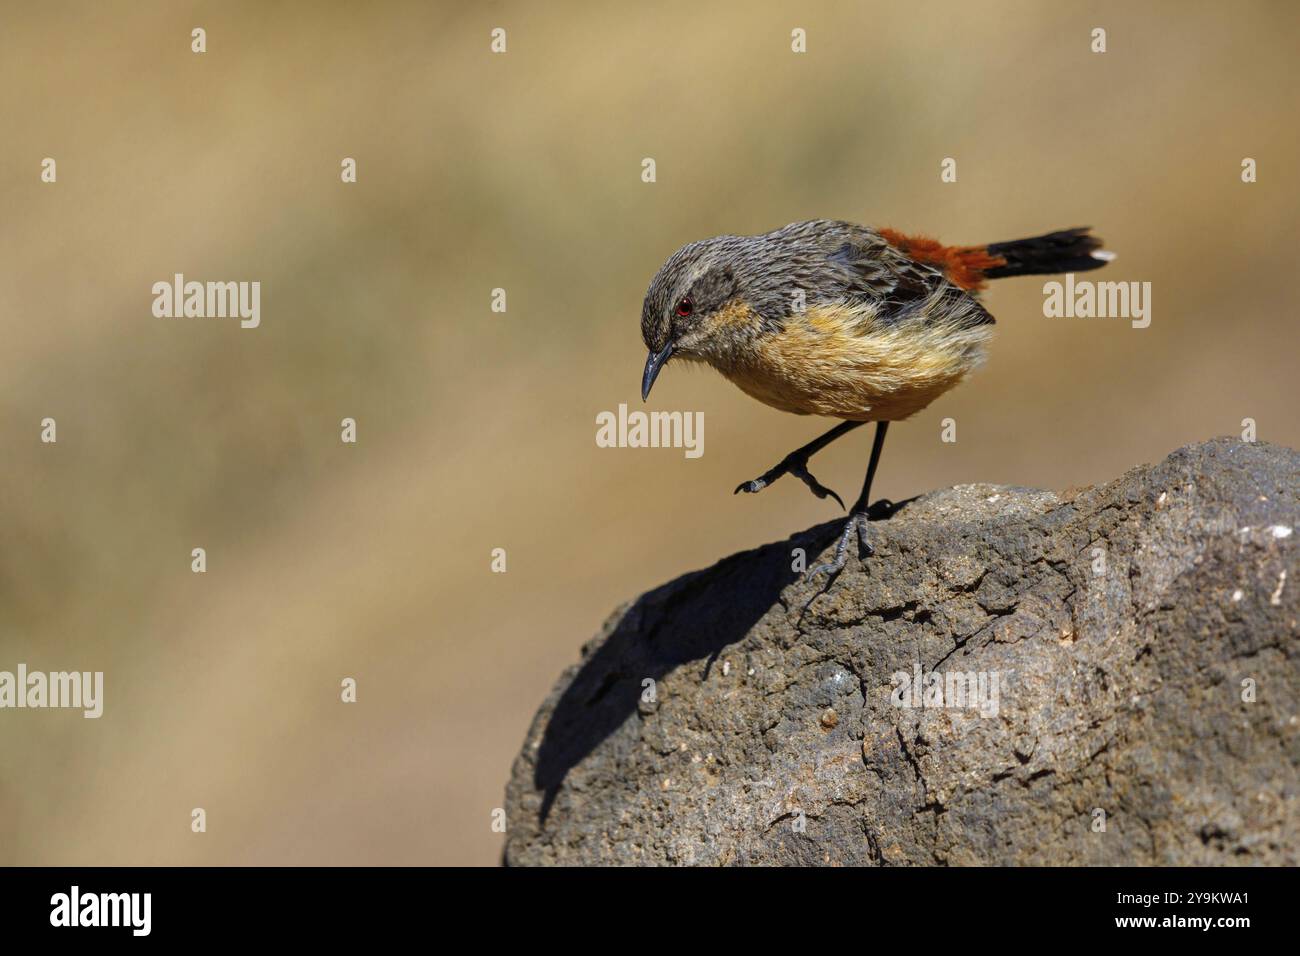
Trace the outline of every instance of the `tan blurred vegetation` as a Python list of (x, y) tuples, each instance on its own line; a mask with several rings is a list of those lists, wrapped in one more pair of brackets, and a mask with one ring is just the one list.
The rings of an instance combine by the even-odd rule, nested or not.
[[(95, 722), (68, 711), (0, 711), (0, 863), (495, 863), (502, 839), (488, 827), (528, 719), (560, 671), (614, 605), (674, 575), (835, 516), (834, 509), (787, 481), (752, 499), (730, 491), (827, 426), (759, 407), (715, 375), (667, 368), (651, 406), (705, 412), (705, 455), (595, 447), (595, 413), (638, 402), (640, 297), (662, 259), (688, 240), (826, 215), (979, 243), (1088, 223), (1120, 254), (1108, 277), (1152, 282), (1153, 325), (1138, 332), (1121, 320), (1045, 320), (1035, 279), (996, 283), (985, 302), (999, 320), (991, 362), (970, 381), (892, 433), (876, 491), (891, 498), (973, 480), (1059, 488), (1095, 482), (1256, 418), (1261, 439), (1298, 445), (1296, 372), (1296, 8), (1293, 4), (759, 3), (406, 5), (116, 2), (22, 6), (5, 11), (0, 50), (3, 374), (0, 378), (0, 668), (105, 670), (105, 717)], [(150, 285), (178, 271), (190, 278), (262, 281), (262, 326), (152, 318)], [(870, 439), (862, 432), (819, 457), (816, 475), (847, 496), (858, 489)], [(487, 53), (493, 26), (508, 28), (509, 53)], [(359, 704), (338, 702), (342, 677), (359, 679)], [(1109, 53), (1089, 53), (1091, 27), (1108, 28)], [(58, 445), (38, 443), (42, 417), (58, 419)], [(1242, 156), (1259, 160), (1260, 183), (1239, 182)], [(508, 549), (509, 573), (489, 574), (491, 548)], [(342, 417), (358, 419), (358, 445), (339, 443)], [(942, 157), (958, 158), (958, 184), (939, 183)], [(342, 157), (358, 159), (359, 183), (338, 182)], [(507, 288), (509, 313), (489, 312), (490, 289)], [(792, 27), (808, 30), (808, 54), (789, 53)], [(207, 810), (209, 833), (190, 834), (190, 808)], [(207, 29), (208, 53), (189, 52), (191, 27)], [(58, 184), (39, 183), (43, 157), (58, 160)], [(939, 442), (941, 418), (958, 420), (957, 444)], [(194, 546), (208, 549), (208, 573), (189, 571)], [(645, 156), (658, 161), (658, 183), (639, 181)]]

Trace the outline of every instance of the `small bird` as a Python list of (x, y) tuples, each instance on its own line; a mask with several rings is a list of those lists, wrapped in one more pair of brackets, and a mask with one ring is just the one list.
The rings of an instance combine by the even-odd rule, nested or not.
[(946, 246), (935, 240), (841, 221), (811, 219), (756, 236), (720, 236), (684, 245), (665, 262), (650, 284), (643, 306), (640, 330), (649, 352), (642, 377), (643, 401), (670, 358), (710, 364), (750, 396), (781, 411), (841, 418), (843, 422), (791, 453), (764, 474), (737, 487), (736, 492), (756, 493), (787, 473), (801, 479), (817, 497), (844, 501), (807, 471), (811, 456), (866, 421), (877, 424), (865, 481), (837, 543), (833, 560), (810, 570), (808, 580), (827, 572), (829, 584), (844, 566), (854, 531), (868, 557), (867, 522), (893, 512), (890, 501), (870, 505), (870, 492), (889, 423), (914, 415), (956, 384), (983, 360), (994, 319), (976, 298), (988, 279), (1085, 271), (1101, 267), (1114, 257), (1085, 226), (1026, 239), (975, 246)]

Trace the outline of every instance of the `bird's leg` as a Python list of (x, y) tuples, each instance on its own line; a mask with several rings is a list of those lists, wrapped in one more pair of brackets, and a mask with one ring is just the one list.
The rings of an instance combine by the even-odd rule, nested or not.
[(893, 511), (893, 503), (883, 500), (873, 507), (869, 504), (871, 487), (881, 454), (889, 422), (882, 421), (877, 423), (868, 469), (862, 491), (850, 512), (850, 516), (838, 541), (832, 562), (814, 567), (807, 573), (807, 580), (812, 581), (818, 574), (827, 573), (829, 577), (825, 591), (830, 587), (834, 579), (846, 564), (849, 545), (856, 533), (862, 550), (869, 556), (875, 552), (867, 539), (867, 525), (870, 520), (886, 517)]
[(818, 498), (832, 497), (844, 508), (843, 502), (835, 492), (820, 484), (807, 470), (807, 464), (810, 457), (835, 440), (863, 423), (856, 421), (844, 421), (816, 439), (790, 453), (775, 466), (756, 479), (741, 483), (735, 490), (735, 494), (742, 492), (757, 493), (783, 475), (791, 474), (801, 479)]

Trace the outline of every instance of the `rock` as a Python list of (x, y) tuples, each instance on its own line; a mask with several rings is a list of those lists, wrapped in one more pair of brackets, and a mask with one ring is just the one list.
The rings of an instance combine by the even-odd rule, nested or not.
[(832, 522), (671, 581), (617, 611), (562, 677), (534, 719), (507, 789), (507, 864), (1297, 864), (1297, 766), (1300, 761), (1300, 677), (1296, 665), (1300, 588), (1296, 565), (1300, 453), (1282, 447), (1220, 439), (1184, 449), (1107, 484), (1065, 494), (970, 484), (924, 495), (872, 528), (875, 557), (852, 561), (827, 592), (799, 611), (816, 588), (792, 570), (793, 549), (827, 553), (841, 523)]

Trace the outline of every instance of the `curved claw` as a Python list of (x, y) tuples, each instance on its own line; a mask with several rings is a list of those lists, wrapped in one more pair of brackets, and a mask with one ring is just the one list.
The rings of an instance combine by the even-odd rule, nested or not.
[(783, 475), (790, 474), (797, 476), (819, 499), (832, 498), (844, 509), (845, 505), (838, 494), (823, 485), (807, 470), (806, 459), (788, 458), (758, 478), (745, 482), (737, 486), (733, 494), (746, 493), (757, 493)]
[(790, 473), (799, 477), (812, 492), (820, 499), (828, 497), (834, 498), (843, 511), (845, 507), (841, 497), (832, 490), (820, 484), (814, 476), (801, 464), (795, 464), (790, 469)]

